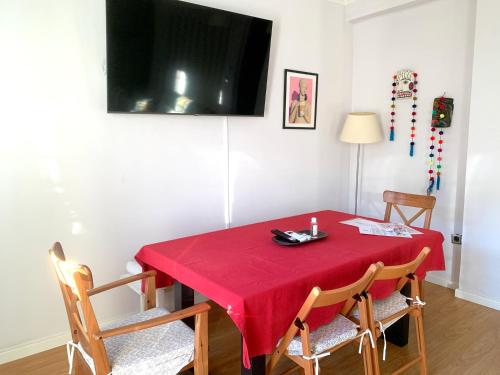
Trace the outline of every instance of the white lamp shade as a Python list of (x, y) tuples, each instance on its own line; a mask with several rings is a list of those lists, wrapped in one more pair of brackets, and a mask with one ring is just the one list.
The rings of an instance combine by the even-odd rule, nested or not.
[(375, 113), (369, 112), (356, 112), (348, 114), (339, 139), (343, 142), (360, 144), (380, 142), (383, 138), (383, 136), (380, 125), (378, 121)]

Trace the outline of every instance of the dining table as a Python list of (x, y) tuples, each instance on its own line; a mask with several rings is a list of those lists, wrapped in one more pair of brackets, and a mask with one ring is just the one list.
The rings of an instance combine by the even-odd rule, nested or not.
[[(349, 284), (360, 278), (371, 264), (381, 261), (387, 266), (402, 264), (413, 260), (425, 246), (432, 250), (415, 274), (423, 280), (427, 272), (444, 270), (443, 235), (438, 231), (416, 228), (420, 233), (407, 238), (361, 234), (359, 228), (342, 222), (358, 217), (348, 213), (329, 210), (324, 210), (234, 227), (146, 245), (137, 252), (135, 258), (145, 271), (154, 270), (158, 271), (157, 288), (173, 284), (176, 310), (194, 305), (194, 291), (198, 292), (223, 308), (241, 333), (241, 375), (265, 374), (266, 355), (271, 354), (291, 323), (312, 288), (318, 286), (323, 290), (338, 288)], [(294, 246), (283, 246), (273, 241), (272, 229), (299, 231), (309, 229), (312, 216), (317, 219), (319, 230), (327, 235), (325, 238)], [(340, 305), (315, 310), (309, 316), (307, 320), (311, 330), (331, 321), (340, 310)], [(400, 345), (406, 344), (408, 335), (408, 319), (403, 319), (387, 331), (390, 340)], [(375, 282), (369, 292), (375, 300), (384, 298), (394, 292), (395, 282)], [(364, 217), (373, 221), (380, 220)]]

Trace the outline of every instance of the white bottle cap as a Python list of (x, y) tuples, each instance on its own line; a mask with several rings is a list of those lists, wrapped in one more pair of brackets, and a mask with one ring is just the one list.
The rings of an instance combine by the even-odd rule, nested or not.
[(311, 219), (311, 223), (317, 223), (316, 217), (312, 217)]

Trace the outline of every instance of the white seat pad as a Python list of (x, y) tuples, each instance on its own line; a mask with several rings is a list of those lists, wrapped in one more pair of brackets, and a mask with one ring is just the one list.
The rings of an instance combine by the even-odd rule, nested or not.
[[(358, 335), (357, 325), (342, 315), (339, 314), (331, 323), (322, 326), (310, 333), (310, 342), (312, 354), (319, 354)], [(288, 354), (293, 355), (303, 355), (301, 339), (300, 334), (292, 340), (288, 347)]]
[[(108, 338), (104, 340), (105, 346), (109, 357), (113, 375), (175, 375), (194, 358), (194, 331), (181, 321), (175, 321), (170, 323), (131, 333)], [(143, 321), (161, 316), (170, 313), (164, 308), (155, 308), (132, 316), (120, 322), (101, 327), (105, 330)]]
[[(373, 302), (373, 313), (375, 321), (380, 321), (408, 307), (406, 300), (408, 299), (398, 291), (396, 291), (386, 298), (381, 300), (377, 300)], [(384, 324), (384, 327), (387, 328), (398, 320), (398, 318)], [(359, 320), (359, 310), (355, 309), (352, 314), (352, 315)]]

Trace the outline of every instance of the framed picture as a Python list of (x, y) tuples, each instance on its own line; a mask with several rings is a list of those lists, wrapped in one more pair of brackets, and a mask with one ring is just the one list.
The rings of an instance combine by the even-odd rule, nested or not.
[(284, 77), (284, 106), (283, 129), (316, 129), (317, 96), (318, 84), (318, 74), (286, 69)]

